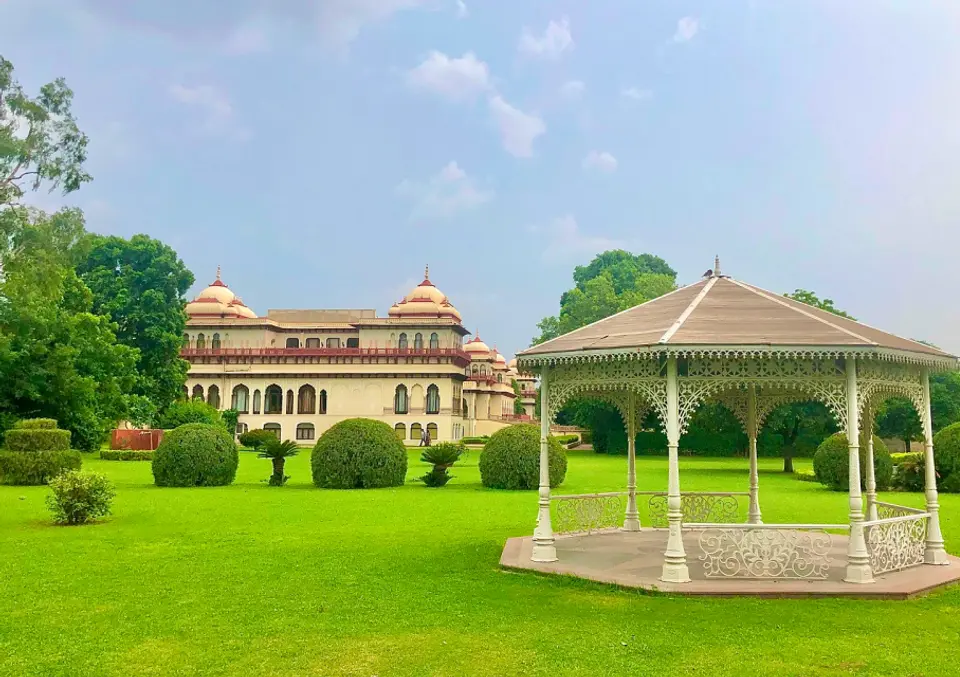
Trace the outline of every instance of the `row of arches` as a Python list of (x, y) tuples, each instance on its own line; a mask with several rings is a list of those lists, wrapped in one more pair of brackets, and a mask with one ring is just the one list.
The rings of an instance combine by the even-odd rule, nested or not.
[[(410, 399), (407, 387), (403, 384), (396, 386), (394, 398), (394, 414), (408, 414), (410, 406)], [(440, 408), (440, 395), (438, 385), (432, 384), (427, 387), (425, 402), (425, 414), (439, 414)]]
[[(207, 348), (207, 337), (203, 332), (197, 334), (192, 343), (196, 349), (203, 349)], [(220, 349), (222, 344), (220, 333), (214, 332), (210, 338), (210, 348), (215, 349)], [(182, 348), (190, 348), (191, 344), (191, 338), (189, 334), (184, 333), (182, 339)]]
[[(318, 391), (311, 385), (302, 385), (296, 394), (292, 389), (288, 390), (285, 398), (282, 388), (278, 385), (274, 384), (267, 387), (262, 394), (258, 388), (254, 390), (251, 398), (250, 389), (244, 385), (234, 386), (231, 396), (231, 407), (242, 414), (251, 413), (251, 403), (253, 414), (266, 414), (327, 414), (327, 390)], [(220, 388), (215, 384), (208, 387), (205, 395), (203, 386), (197, 383), (189, 393), (184, 386), (184, 395), (205, 401), (219, 410), (221, 403)]]
[[(343, 345), (339, 337), (331, 337), (326, 339), (325, 344), (320, 338), (314, 337), (307, 338), (302, 345), (299, 338), (295, 337), (288, 337), (285, 341), (285, 348), (297, 348), (304, 347), (310, 349), (318, 349), (324, 347), (331, 349), (339, 349)], [(345, 343), (346, 348), (359, 348), (359, 337), (348, 337)]]
[[(420, 441), (424, 428), (420, 423), (411, 423), (409, 431), (409, 440)], [(405, 424), (401, 422), (396, 424), (394, 428), (398, 438), (401, 440), (407, 440), (407, 429)], [(428, 423), (426, 427), (426, 431), (432, 441), (438, 440), (438, 427), (436, 423)]]
[[(400, 349), (408, 349), (410, 346), (407, 332), (402, 332), (397, 339), (397, 347)], [(413, 350), (422, 350), (424, 347), (424, 339), (422, 333), (416, 332), (413, 338)], [(429, 349), (433, 350), (439, 348), (439, 336), (437, 332), (432, 332), (429, 338)], [(391, 341), (395, 338), (391, 334)]]

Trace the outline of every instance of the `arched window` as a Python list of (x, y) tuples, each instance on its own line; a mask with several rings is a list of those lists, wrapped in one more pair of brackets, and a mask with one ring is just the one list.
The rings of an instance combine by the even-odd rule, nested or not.
[(419, 350), (423, 350), (423, 338), (422, 333), (415, 333), (414, 342), (414, 349)]
[(192, 399), (199, 399), (204, 400), (204, 392), (203, 388), (199, 383), (193, 387), (192, 394)]
[(216, 385), (212, 385), (208, 388), (207, 397), (207, 401), (209, 405), (217, 409), (221, 408), (220, 407), (220, 396), (219, 387)]
[(297, 409), (299, 414), (316, 414), (316, 392), (312, 385), (304, 385), (299, 390), (297, 400)]
[(419, 441), (422, 435), (423, 430), (420, 423), (413, 423), (410, 428), (410, 439), (412, 440)]
[(320, 348), (321, 346), (320, 339), (315, 337), (313, 338), (306, 338), (306, 348)]
[(466, 419), (467, 417), (468, 419), (468, 404), (466, 400), (462, 400), (462, 417)]
[(299, 339), (295, 337), (291, 337), (286, 339), (285, 346), (287, 348), (299, 348), (300, 344)]
[(396, 334), (391, 332), (388, 347), (392, 348), (396, 346)]
[(347, 338), (346, 345), (347, 348), (359, 348), (359, 337), (351, 337)]
[(340, 349), (340, 338), (336, 337), (326, 339), (326, 347), (333, 349)]
[(291, 389), (287, 391), (286, 408), (286, 414), (293, 414), (294, 410), (294, 393)]
[(281, 428), (280, 424), (274, 423), (268, 423), (263, 426), (263, 430), (267, 430), (274, 433), (278, 439), (281, 439)]
[(244, 385), (239, 385), (234, 387), (231, 400), (232, 408), (243, 414), (249, 413), (248, 412), (249, 389)]
[(254, 391), (253, 398), (253, 414), (260, 414), (261, 410), (261, 393), (259, 389)]
[(185, 333), (184, 334), (182, 338), (182, 348), (187, 349), (190, 347), (190, 338), (189, 334)]
[(397, 423), (395, 426), (395, 432), (398, 438), (402, 441), (406, 441), (406, 427), (404, 423)]
[(396, 386), (394, 402), (396, 414), (407, 414), (409, 406), (407, 388), (403, 385)]
[(309, 423), (301, 423), (297, 425), (296, 432), (296, 440), (313, 440), (315, 437), (315, 428), (313, 424)]
[(471, 364), (471, 372), (473, 375), (477, 375), (479, 371), (479, 365), (475, 364)]
[(438, 385), (433, 384), (428, 387), (426, 397), (426, 414), (438, 414), (440, 410), (440, 395)]
[(264, 399), (264, 414), (281, 414), (283, 410), (282, 399), (283, 401), (283, 393), (281, 388), (277, 385), (271, 385), (265, 390)]
[(219, 333), (214, 333), (212, 337), (211, 346), (212, 349), (221, 349), (221, 339)]
[(497, 377), (498, 383), (503, 383), (503, 377), (502, 373), (498, 373)]
[(319, 414), (327, 414), (327, 390), (321, 390), (319, 394)]
[(430, 337), (429, 344), (429, 349), (435, 350), (439, 348), (439, 337), (437, 333), (433, 332)]
[(198, 333), (196, 339), (196, 349), (205, 349), (205, 337), (203, 333)]
[(406, 333), (401, 333), (399, 336), (398, 349), (408, 349), (408, 339)]
[(431, 441), (431, 442), (435, 442), (438, 438), (438, 427), (436, 423), (429, 423), (427, 426), (427, 432)]
[(236, 426), (235, 432), (239, 435), (248, 432), (249, 428), (247, 423), (238, 422)]

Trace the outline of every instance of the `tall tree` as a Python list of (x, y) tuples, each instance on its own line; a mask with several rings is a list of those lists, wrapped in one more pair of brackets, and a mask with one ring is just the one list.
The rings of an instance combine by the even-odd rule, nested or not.
[(855, 318), (843, 311), (835, 307), (833, 300), (829, 299), (821, 299), (813, 292), (801, 289), (797, 289), (792, 293), (784, 293), (785, 297), (810, 305), (839, 316), (854, 320)]
[(88, 253), (78, 266), (78, 274), (93, 293), (93, 312), (110, 317), (117, 326), (117, 338), (122, 344), (139, 349), (138, 373), (139, 377), (133, 392), (148, 399), (161, 412), (180, 396), (189, 366), (179, 355), (186, 319), (184, 311), (185, 295), (195, 278), (173, 249), (161, 242), (144, 235), (135, 235), (129, 240), (113, 236), (92, 236), (88, 244)]
[(42, 86), (37, 97), (28, 96), (15, 78), (13, 64), (0, 55), (0, 205), (17, 204), (26, 191), (39, 189), (44, 183), (52, 189), (58, 188), (67, 193), (76, 190), (92, 177), (83, 169), (88, 139), (78, 128), (71, 110), (73, 93), (62, 78)]

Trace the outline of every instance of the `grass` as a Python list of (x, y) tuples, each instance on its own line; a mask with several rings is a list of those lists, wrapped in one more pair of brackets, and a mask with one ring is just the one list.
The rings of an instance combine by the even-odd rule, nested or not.
[[(950, 589), (913, 601), (690, 599), (622, 590), (577, 580), (500, 571), (497, 562), (506, 537), (532, 533), (536, 493), (487, 491), (479, 485), (478, 454), (474, 452), (453, 470), (456, 479), (440, 490), (409, 481), (403, 488), (366, 491), (321, 491), (309, 484), (309, 453), (288, 461), (289, 484), (281, 489), (266, 486), (270, 463), (243, 452), (236, 484), (224, 488), (164, 489), (153, 487), (149, 463), (86, 461), (85, 468), (106, 472), (118, 486), (114, 516), (89, 527), (54, 527), (43, 504), (46, 488), (0, 487), (0, 675), (128, 676), (463, 675), (954, 675), (960, 658), (960, 589)], [(779, 460), (761, 460), (761, 501), (765, 521), (844, 521), (846, 497), (777, 473)], [(626, 460), (573, 451), (563, 493), (615, 490), (624, 484)], [(746, 461), (683, 458), (681, 479), (684, 489), (743, 490), (747, 484)], [(640, 489), (659, 490), (667, 485), (664, 458), (642, 458), (637, 462)], [(960, 543), (960, 496), (942, 496), (944, 532), (949, 548)], [(410, 480), (424, 473), (418, 450), (410, 449)], [(896, 498), (919, 507), (922, 495), (909, 493)]]

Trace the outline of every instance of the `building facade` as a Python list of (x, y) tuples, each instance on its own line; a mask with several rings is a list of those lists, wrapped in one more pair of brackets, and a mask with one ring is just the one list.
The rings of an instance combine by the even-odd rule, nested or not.
[(465, 329), (459, 312), (425, 274), (423, 282), (390, 308), (387, 317), (378, 317), (375, 310), (269, 310), (264, 317), (257, 316), (220, 278), (219, 269), (216, 280), (185, 307), (188, 317), (181, 355), (191, 364), (184, 396), (201, 398), (222, 410), (232, 408), (240, 412), (238, 432), (258, 428), (275, 430), (280, 438), (310, 442), (335, 423), (348, 418), (366, 417), (387, 422), (404, 441), (417, 443), (425, 430), (433, 440), (456, 440), (468, 435), (487, 434), (525, 417), (514, 416), (514, 379), (519, 375), (508, 367), (504, 357), (476, 338), (464, 345)]

